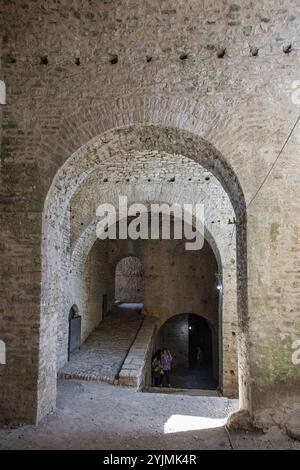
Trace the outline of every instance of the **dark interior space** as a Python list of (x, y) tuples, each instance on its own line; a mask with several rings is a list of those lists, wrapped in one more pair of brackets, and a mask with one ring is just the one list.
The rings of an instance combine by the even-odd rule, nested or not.
[(213, 361), (213, 357), (217, 350), (216, 346), (217, 338), (213, 337), (212, 329), (207, 320), (200, 316), (195, 314), (181, 314), (170, 318), (161, 328), (158, 335), (158, 350), (165, 347), (169, 349), (173, 357), (171, 377), (171, 387), (180, 388), (215, 390), (218, 386), (217, 377), (218, 360)]
[(217, 381), (214, 379), (213, 362), (213, 344), (212, 331), (207, 320), (198, 315), (190, 314), (188, 317), (189, 343), (188, 341), (189, 351), (189, 373), (193, 379), (191, 380), (196, 382), (198, 388), (216, 389), (217, 385)]

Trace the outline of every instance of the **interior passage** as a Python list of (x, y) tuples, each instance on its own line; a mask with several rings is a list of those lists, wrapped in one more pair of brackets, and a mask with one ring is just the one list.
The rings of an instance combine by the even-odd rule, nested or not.
[(218, 371), (217, 336), (212, 326), (205, 319), (198, 315), (192, 314), (177, 315), (168, 320), (161, 328), (159, 332), (156, 344), (158, 349), (168, 348), (173, 356), (171, 378), (171, 385), (172, 387), (214, 390), (218, 388)]

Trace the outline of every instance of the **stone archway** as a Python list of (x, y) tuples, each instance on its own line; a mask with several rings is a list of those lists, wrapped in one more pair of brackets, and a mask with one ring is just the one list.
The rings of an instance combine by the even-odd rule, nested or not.
[(172, 362), (171, 385), (176, 388), (183, 388), (211, 390), (215, 390), (219, 388), (219, 367), (218, 340), (217, 335), (218, 325), (213, 325), (211, 321), (199, 314), (191, 313), (181, 313), (173, 316), (163, 323), (156, 334), (155, 347), (155, 351), (167, 348), (172, 354)]
[(135, 256), (125, 256), (117, 262), (115, 269), (115, 302), (121, 303), (138, 304), (143, 304), (144, 292), (144, 278), (143, 265), (140, 259)]
[[(217, 178), (229, 196), (234, 209), (237, 222), (237, 262), (238, 284), (239, 322), (239, 367), (241, 398), (242, 408), (249, 410), (247, 346), (247, 336), (248, 332), (246, 271), (245, 204), (242, 190), (232, 169), (215, 149), (201, 138), (187, 132), (172, 128), (165, 128), (157, 126), (137, 126), (126, 128), (116, 129), (94, 139), (76, 152), (67, 161), (57, 174), (49, 191), (45, 205), (43, 221), (43, 269), (41, 327), (41, 332), (46, 331), (43, 322), (52, 314), (51, 324), (47, 328), (47, 342), (41, 333), (40, 344), (41, 359), (40, 364), (40, 371), (46, 378), (40, 391), (39, 398), (39, 416), (43, 414), (54, 405), (55, 397), (55, 370), (54, 366), (56, 351), (55, 340), (57, 306), (51, 302), (51, 295), (55, 292), (58, 300), (65, 294), (58, 288), (57, 266), (62, 253), (70, 252), (70, 245), (64, 245), (64, 240), (69, 240), (71, 244), (70, 231), (72, 216), (69, 211), (72, 197), (88, 176), (94, 171), (115, 155), (125, 155), (128, 150), (140, 152), (147, 150), (152, 150), (186, 156), (189, 160), (199, 163)], [(47, 354), (49, 367), (43, 359)], [(56, 245), (56, 251), (52, 248)]]

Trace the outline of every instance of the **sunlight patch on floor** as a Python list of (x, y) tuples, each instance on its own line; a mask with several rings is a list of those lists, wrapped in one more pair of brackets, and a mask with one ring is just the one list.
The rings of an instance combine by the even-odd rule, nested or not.
[(164, 425), (164, 434), (201, 430), (218, 428), (224, 426), (227, 418), (221, 418), (223, 419), (196, 416), (180, 415), (172, 415), (166, 422)]

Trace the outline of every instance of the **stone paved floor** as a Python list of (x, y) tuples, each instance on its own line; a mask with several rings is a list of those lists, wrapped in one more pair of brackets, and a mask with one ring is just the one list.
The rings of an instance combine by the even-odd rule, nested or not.
[(80, 350), (73, 353), (70, 360), (59, 372), (59, 377), (64, 378), (75, 378), (89, 380), (100, 380), (113, 383), (118, 374), (130, 347), (141, 325), (143, 318), (140, 314), (133, 310), (129, 310), (115, 309), (99, 326), (88, 338), (82, 345)]
[(0, 429), (0, 449), (144, 449), (155, 450), (164, 449), (168, 450), (189, 449), (300, 449), (300, 443), (289, 438), (278, 431), (266, 434), (230, 433), (230, 439), (222, 424), (228, 413), (238, 407), (238, 401), (225, 398), (190, 396), (178, 394), (174, 395), (146, 393), (137, 393), (131, 388), (117, 387), (104, 383), (69, 380), (59, 380), (58, 385), (57, 410), (46, 418), (37, 426), (25, 426), (14, 429)]

